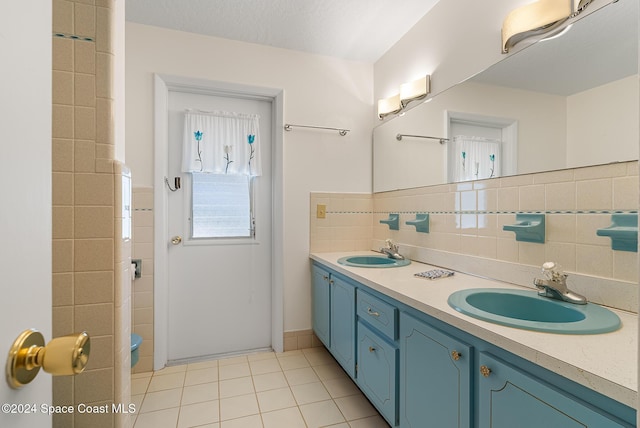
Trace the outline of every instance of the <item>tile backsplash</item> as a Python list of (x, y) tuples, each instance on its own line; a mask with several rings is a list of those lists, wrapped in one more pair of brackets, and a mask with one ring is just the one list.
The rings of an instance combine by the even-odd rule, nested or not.
[[(412, 259), (448, 266), (462, 271), (531, 286), (531, 275), (539, 273), (540, 266), (546, 261), (555, 261), (571, 274), (569, 284), (579, 292), (583, 283), (590, 300), (637, 312), (638, 252), (612, 251), (610, 238), (597, 236), (596, 230), (608, 226), (613, 212), (638, 213), (638, 161), (476, 181), (439, 185), (365, 195), (318, 193), (311, 194), (310, 252), (378, 249), (388, 237), (400, 244), (401, 252), (409, 252)], [(544, 213), (546, 218), (546, 240), (544, 244), (517, 242), (513, 232), (503, 231), (503, 225), (514, 224), (516, 213)], [(430, 233), (417, 233), (415, 226), (405, 225), (406, 221), (414, 219), (417, 213), (430, 213)], [(400, 213), (400, 228), (396, 231), (381, 223), (391, 213)], [(319, 220), (316, 216), (316, 204), (326, 204), (327, 217)], [(602, 293), (598, 283), (614, 288), (616, 293)], [(366, 230), (371, 227), (371, 242), (367, 245)]]

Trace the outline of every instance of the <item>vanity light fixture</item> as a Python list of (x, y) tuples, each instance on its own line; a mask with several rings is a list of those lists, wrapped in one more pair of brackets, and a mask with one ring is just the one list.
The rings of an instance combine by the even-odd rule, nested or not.
[(503, 23), (502, 30), (502, 53), (505, 54), (516, 44), (530, 37), (540, 36), (545, 34), (562, 32), (568, 23), (569, 19), (575, 17), (585, 9), (592, 0), (538, 0), (537, 2), (526, 5), (512, 11), (508, 14)]
[(421, 99), (425, 98), (430, 91), (430, 75), (427, 75), (411, 82), (402, 84), (400, 87), (400, 102), (403, 109), (412, 101)]
[(402, 107), (400, 98), (400, 94), (399, 94), (383, 99), (378, 100), (378, 116), (380, 120), (384, 119), (386, 116), (398, 113), (402, 110)]
[(383, 120), (386, 116), (399, 113), (409, 105), (413, 101), (425, 98), (430, 93), (430, 75), (425, 75), (425, 76), (413, 81), (401, 85), (399, 94), (383, 99), (378, 100), (378, 116), (380, 120)]

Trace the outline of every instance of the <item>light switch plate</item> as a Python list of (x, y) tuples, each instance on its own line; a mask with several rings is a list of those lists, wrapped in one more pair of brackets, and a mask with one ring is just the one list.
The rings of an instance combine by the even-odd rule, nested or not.
[(317, 204), (317, 210), (316, 214), (317, 218), (322, 218), (322, 219), (326, 218), (326, 205), (322, 204)]

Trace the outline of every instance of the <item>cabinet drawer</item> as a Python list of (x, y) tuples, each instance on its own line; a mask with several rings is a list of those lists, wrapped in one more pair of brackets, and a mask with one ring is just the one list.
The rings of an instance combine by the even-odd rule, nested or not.
[(357, 314), (360, 318), (374, 327), (393, 341), (397, 340), (397, 325), (398, 309), (382, 300), (371, 295), (359, 289), (357, 291)]

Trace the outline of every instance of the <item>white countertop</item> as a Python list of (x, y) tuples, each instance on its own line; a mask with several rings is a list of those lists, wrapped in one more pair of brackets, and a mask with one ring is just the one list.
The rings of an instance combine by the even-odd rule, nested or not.
[(448, 305), (447, 300), (450, 294), (459, 290), (473, 288), (501, 288), (524, 289), (524, 287), (456, 272), (454, 276), (433, 281), (415, 277), (415, 273), (426, 271), (437, 267), (413, 261), (408, 266), (391, 268), (363, 268), (340, 265), (336, 262), (341, 257), (366, 254), (380, 254), (370, 251), (314, 253), (309, 256), (340, 273), (392, 298), (508, 351), (633, 408), (637, 407), (637, 337), (638, 322), (636, 314), (612, 309), (621, 319), (622, 327), (615, 332), (593, 335), (571, 335), (536, 332), (498, 325), (473, 318), (458, 312)]

